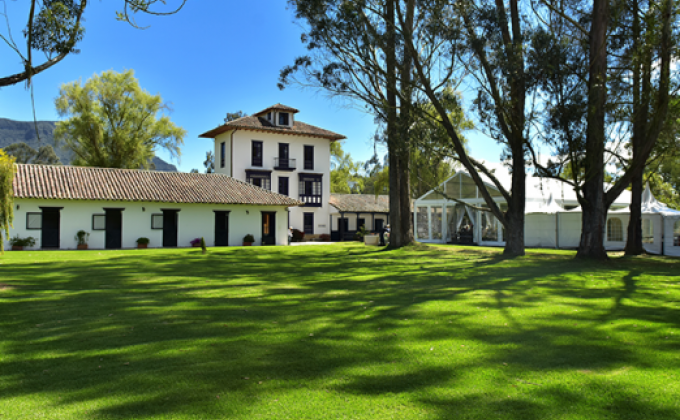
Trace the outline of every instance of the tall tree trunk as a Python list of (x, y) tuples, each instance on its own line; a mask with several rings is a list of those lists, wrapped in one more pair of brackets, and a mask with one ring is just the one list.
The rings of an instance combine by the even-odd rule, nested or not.
[[(508, 209), (506, 215), (507, 224), (505, 228), (505, 246), (503, 254), (507, 256), (518, 256), (525, 255), (524, 229), (525, 225), (525, 190), (526, 172), (515, 170), (512, 175), (512, 194), (511, 199), (508, 203)], [(523, 154), (513, 152), (513, 168), (524, 168), (524, 158)], [(522, 162), (515, 162), (518, 160)]]
[(605, 112), (606, 101), (607, 53), (607, 35), (609, 4), (609, 0), (593, 0), (593, 17), (590, 32), (590, 60), (588, 86), (588, 107), (587, 116), (585, 168), (585, 181), (583, 186), (582, 213), (582, 232), (577, 257), (583, 258), (606, 259), (607, 255), (604, 246), (604, 236), (607, 208), (604, 187)]
[(396, 74), (397, 68), (395, 22), (395, 0), (386, 0), (385, 5), (386, 33), (385, 53), (386, 63), (386, 95), (387, 101), (386, 120), (386, 127), (388, 151), (389, 179), (389, 189), (390, 243), (390, 248), (398, 248), (402, 246), (401, 219), (401, 207), (400, 203), (401, 187), (399, 152), (400, 147), (396, 96), (397, 88), (397, 79)]
[[(411, 102), (412, 94), (412, 57), (409, 50), (404, 48), (401, 66), (401, 81), (400, 85), (401, 93), (399, 121), (400, 119), (400, 142), (398, 150), (399, 172), (399, 207), (400, 219), (393, 222), (394, 226), (399, 224), (399, 235), (398, 246), (406, 246), (413, 242), (413, 233), (411, 211), (410, 178), (410, 155), (411, 151), (410, 138), (410, 128), (412, 124), (412, 106)], [(407, 0), (405, 25), (408, 31), (412, 31), (414, 18), (415, 6), (415, 0)]]
[(640, 255), (644, 253), (642, 241), (641, 216), (641, 208), (643, 177), (641, 172), (634, 176), (631, 182), (632, 188), (632, 200), (630, 206), (630, 218), (628, 226), (627, 240), (625, 250), (625, 255), (631, 256), (636, 255)]
[[(525, 195), (526, 183), (525, 160), (525, 144), (524, 133), (526, 121), (525, 115), (526, 85), (525, 77), (520, 13), (517, 0), (511, 0), (510, 5), (510, 16), (511, 26), (507, 30), (505, 47), (510, 53), (513, 76), (508, 77), (511, 86), (510, 93), (512, 102), (511, 115), (508, 125), (511, 129), (508, 140), (512, 154), (512, 173), (511, 198), (508, 203), (508, 209), (506, 214), (505, 241), (504, 256), (518, 256), (525, 255), (524, 231), (525, 225)], [(497, 7), (502, 8), (503, 2), (497, 0)]]
[[(638, 157), (645, 133), (645, 128), (647, 120), (647, 109), (648, 103), (642, 104), (642, 97), (648, 96), (641, 93), (641, 72), (641, 63), (640, 56), (642, 52), (640, 48), (640, 40), (641, 32), (639, 7), (638, 0), (633, 0), (632, 7), (633, 24), (632, 28), (633, 48), (632, 71), (633, 83), (633, 122), (633, 131), (631, 141), (633, 158)], [(625, 256), (640, 255), (645, 251), (642, 244), (641, 213), (641, 203), (643, 171), (639, 170), (631, 179), (632, 193), (632, 198), (630, 206), (630, 215), (627, 233), (627, 240), (625, 250)]]

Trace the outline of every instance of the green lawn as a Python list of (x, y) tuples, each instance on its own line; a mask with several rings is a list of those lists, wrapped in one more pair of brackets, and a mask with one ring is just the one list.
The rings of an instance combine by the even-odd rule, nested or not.
[(575, 261), (571, 252), (535, 251), (522, 258), (504, 261), (498, 249), (421, 246), (398, 251), (386, 251), (357, 244), (322, 246), (213, 249), (205, 256), (195, 249), (61, 252), (9, 252), (0, 257), (0, 419), (442, 419), (680, 419), (680, 260), (649, 257), (593, 262)]

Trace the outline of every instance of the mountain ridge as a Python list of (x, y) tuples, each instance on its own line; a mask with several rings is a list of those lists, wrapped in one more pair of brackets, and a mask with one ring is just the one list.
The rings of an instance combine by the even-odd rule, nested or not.
[[(70, 151), (55, 147), (53, 133), (56, 126), (56, 121), (18, 121), (0, 117), (0, 148), (6, 147), (14, 143), (22, 142), (36, 150), (42, 146), (49, 145), (53, 147), (56, 155), (60, 158), (62, 164), (67, 165), (72, 161), (73, 155)], [(177, 167), (156, 156), (151, 160), (155, 166), (155, 170), (166, 172), (178, 172)], [(39, 137), (36, 133), (36, 124)]]

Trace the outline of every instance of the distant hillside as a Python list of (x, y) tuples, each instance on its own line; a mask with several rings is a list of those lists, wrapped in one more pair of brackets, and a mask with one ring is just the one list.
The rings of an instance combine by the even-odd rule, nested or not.
[[(34, 122), (24, 122), (0, 118), (0, 148), (3, 148), (11, 144), (16, 143), (23, 142), (36, 150), (41, 146), (46, 145), (52, 146), (63, 164), (69, 164), (72, 158), (72, 153), (59, 148), (54, 147), (54, 139), (53, 134), (56, 122), (50, 121), (38, 121), (37, 123), (40, 140), (36, 134), (35, 126)], [(158, 157), (154, 157), (153, 162), (157, 171), (174, 172), (178, 172), (177, 167), (165, 161)]]

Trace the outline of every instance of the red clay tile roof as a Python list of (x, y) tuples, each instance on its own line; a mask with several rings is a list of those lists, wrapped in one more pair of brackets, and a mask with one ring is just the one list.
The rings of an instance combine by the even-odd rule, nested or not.
[(15, 198), (61, 199), (72, 200), (140, 201), (147, 202), (180, 203), (235, 204), (297, 206), (303, 203), (286, 196), (272, 192), (224, 175), (215, 174), (177, 173), (123, 169), (22, 164), (16, 164), (17, 171), (13, 184)]
[(218, 135), (231, 130), (236, 129), (273, 132), (284, 134), (301, 135), (315, 137), (326, 138), (333, 141), (347, 138), (340, 134), (295, 120), (293, 127), (277, 126), (268, 121), (263, 117), (249, 116), (237, 119), (226, 123), (214, 129), (200, 135), (199, 137), (206, 138), (214, 138)]
[(259, 112), (253, 114), (253, 115), (258, 116), (265, 113), (270, 111), (271, 110), (277, 110), (284, 111), (292, 113), (296, 113), (300, 112), (299, 110), (292, 107), (278, 103), (265, 109)]
[(389, 213), (389, 195), (380, 195), (376, 197), (374, 194), (331, 194), (329, 203), (340, 211), (345, 212)]

